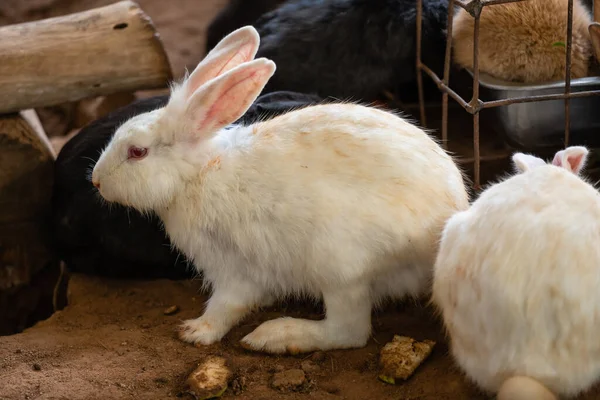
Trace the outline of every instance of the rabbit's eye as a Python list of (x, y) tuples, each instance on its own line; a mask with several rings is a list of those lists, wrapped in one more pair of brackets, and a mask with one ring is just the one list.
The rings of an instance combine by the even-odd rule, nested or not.
[(130, 146), (128, 150), (128, 159), (141, 159), (145, 157), (147, 155), (148, 149), (134, 146)]

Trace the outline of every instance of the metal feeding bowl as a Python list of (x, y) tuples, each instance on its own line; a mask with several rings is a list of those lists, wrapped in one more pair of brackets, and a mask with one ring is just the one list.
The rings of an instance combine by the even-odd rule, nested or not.
[[(564, 145), (565, 121), (565, 101), (561, 99), (518, 103), (482, 110), (480, 114), (481, 122), (504, 137), (511, 146), (528, 149)], [(590, 96), (570, 99), (570, 143), (586, 145), (592, 147), (600, 145), (600, 96)], [(565, 94), (565, 81), (559, 81), (542, 84), (527, 84), (501, 80), (481, 72), (479, 77), (480, 89), (480, 99), (484, 101), (492, 101), (510, 98), (520, 98), (529, 96), (556, 95)], [(571, 80), (571, 93), (595, 90), (600, 90), (600, 77), (588, 77)], [(473, 77), (472, 71), (466, 70)]]

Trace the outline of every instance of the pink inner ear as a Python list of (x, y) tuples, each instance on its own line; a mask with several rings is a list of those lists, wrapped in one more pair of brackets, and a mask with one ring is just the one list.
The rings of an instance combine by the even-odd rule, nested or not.
[[(209, 125), (223, 125), (228, 124), (232, 118), (230, 114), (238, 112), (241, 105), (245, 104), (248, 96), (252, 96), (256, 88), (261, 82), (259, 78), (262, 70), (255, 70), (250, 74), (240, 79), (233, 81), (226, 89), (222, 91), (220, 95), (213, 103), (198, 126), (198, 130), (202, 130)], [(240, 88), (243, 84), (246, 87)]]
[(201, 73), (193, 74), (193, 75), (187, 85), (187, 92), (188, 98), (192, 96), (197, 89), (209, 80), (219, 76), (225, 72), (251, 59), (251, 54), (253, 47), (252, 42), (247, 42), (242, 45), (239, 48), (235, 53), (224, 59), (211, 60), (209, 65), (214, 64), (207, 71), (197, 71)]
[[(239, 50), (224, 63), (221, 68), (217, 71), (215, 76), (219, 76), (228, 70), (247, 61), (249, 61), (251, 58), (250, 54), (252, 49), (252, 43), (246, 42), (244, 45), (240, 46)], [(233, 65), (230, 67), (228, 66)]]
[(580, 170), (582, 161), (583, 161), (583, 154), (578, 154), (580, 155), (574, 155), (567, 157), (567, 161), (569, 164), (573, 172), (577, 172)]

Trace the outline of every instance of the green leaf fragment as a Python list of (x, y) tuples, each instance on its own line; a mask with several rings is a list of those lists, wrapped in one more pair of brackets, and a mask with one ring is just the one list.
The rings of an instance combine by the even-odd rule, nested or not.
[(218, 392), (215, 393), (207, 396), (208, 397), (199, 398), (199, 400), (206, 400), (218, 398), (222, 396), (225, 392), (227, 390), (228, 386), (225, 386), (223, 389)]
[(379, 375), (378, 378), (385, 383), (394, 385), (395, 383), (395, 379), (392, 377), (387, 376), (383, 375)]

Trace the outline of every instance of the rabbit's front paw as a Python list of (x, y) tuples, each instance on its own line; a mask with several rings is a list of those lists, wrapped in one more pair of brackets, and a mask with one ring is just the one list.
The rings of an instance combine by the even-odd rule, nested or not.
[(326, 320), (318, 321), (284, 317), (265, 322), (241, 340), (241, 346), (249, 350), (260, 351), (275, 354), (287, 353), (292, 354), (304, 353), (319, 350), (324, 351), (336, 349), (358, 348), (366, 345), (371, 330), (356, 324), (348, 329), (344, 329)]
[(285, 317), (265, 322), (241, 340), (241, 346), (249, 350), (260, 351), (276, 354), (281, 354), (285, 353), (294, 354), (309, 352), (317, 350), (327, 350), (329, 346), (327, 339), (325, 342), (316, 338), (323, 338), (324, 331), (322, 321), (314, 321)]
[(185, 321), (179, 328), (179, 338), (186, 342), (199, 345), (209, 345), (219, 341), (224, 336), (226, 332), (215, 324), (202, 317)]

